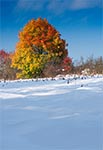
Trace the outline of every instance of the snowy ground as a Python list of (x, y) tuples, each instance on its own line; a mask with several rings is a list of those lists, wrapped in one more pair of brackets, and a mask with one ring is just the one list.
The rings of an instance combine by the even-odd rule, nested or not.
[(71, 80), (69, 84), (67, 84), (67, 80), (57, 79), (53, 81), (49, 79), (44, 81), (20, 80), (22, 81), (9, 81), (5, 83), (2, 80), (0, 83), (0, 150), (103, 150), (103, 105), (103, 76), (99, 77), (95, 77), (84, 79)]

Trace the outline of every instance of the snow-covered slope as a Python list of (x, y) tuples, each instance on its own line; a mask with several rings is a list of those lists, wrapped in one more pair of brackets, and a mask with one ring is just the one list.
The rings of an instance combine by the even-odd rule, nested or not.
[(71, 77), (68, 85), (66, 80), (68, 79), (64, 80), (56, 78), (55, 80), (47, 79), (49, 80), (38, 80), (40, 81), (30, 80), (8, 81), (5, 84), (2, 80), (0, 83), (0, 150), (102, 150), (103, 138), (103, 76), (99, 77), (96, 77), (84, 79), (80, 79), (72, 80)]

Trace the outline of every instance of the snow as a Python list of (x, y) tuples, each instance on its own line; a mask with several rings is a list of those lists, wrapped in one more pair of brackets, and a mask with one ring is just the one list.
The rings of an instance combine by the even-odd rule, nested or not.
[[(5, 84), (2, 80), (0, 83), (0, 150), (103, 150), (103, 141), (102, 143), (103, 136), (103, 76), (97, 76), (84, 78), (76, 76), (75, 80), (73, 76), (66, 76), (65, 80), (58, 77), (54, 80), (50, 79), (39, 79), (38, 81), (34, 79), (26, 80), (5, 81)], [(69, 85), (67, 81), (69, 77)]]

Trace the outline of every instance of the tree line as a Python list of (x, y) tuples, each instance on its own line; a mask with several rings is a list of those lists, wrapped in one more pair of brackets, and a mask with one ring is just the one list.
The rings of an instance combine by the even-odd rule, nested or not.
[(89, 75), (98, 74), (103, 74), (103, 57), (101, 56), (100, 56), (96, 58), (95, 58), (92, 56), (88, 57), (87, 59), (84, 59), (82, 56), (79, 61), (78, 61), (74, 64), (72, 64), (72, 67), (71, 72), (73, 73), (80, 74), (84, 74), (82, 73), (87, 74), (91, 74)]

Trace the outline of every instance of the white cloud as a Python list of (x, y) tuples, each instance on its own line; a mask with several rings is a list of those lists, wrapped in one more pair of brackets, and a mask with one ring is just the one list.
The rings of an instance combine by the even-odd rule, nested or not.
[(68, 10), (70, 3), (71, 5), (71, 0), (70, 1), (64, 0), (51, 0), (53, 1), (49, 1), (49, 3), (47, 7), (48, 9), (49, 10), (55, 13), (56, 14), (60, 14), (66, 10)]
[(100, 7), (102, 2), (102, 0), (73, 0), (72, 5), (71, 3), (70, 9), (75, 10), (83, 9), (96, 7)]
[(39, 11), (43, 9), (45, 5), (48, 0), (18, 0), (17, 7), (17, 8), (25, 10), (30, 10)]
[(68, 0), (70, 1), (66, 0), (18, 0), (18, 2), (16, 8), (17, 9), (25, 10), (26, 11), (30, 10), (35, 11), (48, 11), (52, 12), (56, 14), (60, 14), (67, 10), (76, 10), (90, 8), (97, 7), (101, 7), (102, 0)]
[(102, 0), (68, 0), (70, 1), (66, 0), (52, 0), (51, 2), (50, 0), (47, 7), (48, 9), (49, 10), (56, 14), (60, 14), (65, 11), (68, 10), (77, 10), (90, 8), (97, 7), (101, 7)]

